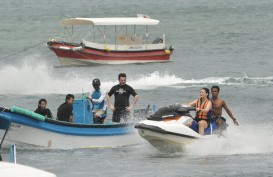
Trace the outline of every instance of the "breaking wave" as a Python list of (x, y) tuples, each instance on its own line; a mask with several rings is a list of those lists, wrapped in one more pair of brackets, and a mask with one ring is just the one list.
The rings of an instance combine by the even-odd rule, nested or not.
[[(61, 78), (54, 75), (54, 72), (58, 72), (58, 68), (54, 68), (48, 67), (46, 63), (33, 64), (33, 61), (23, 61), (22, 65), (18, 66), (10, 65), (5, 65), (0, 68), (1, 81), (0, 94), (20, 94), (25, 95), (32, 94), (52, 94), (75, 93), (81, 93), (90, 89), (90, 82), (91, 78), (71, 71), (64, 74)], [(133, 78), (128, 78), (127, 83), (136, 89), (149, 90), (161, 87), (184, 88), (205, 86), (213, 84), (226, 85), (250, 85), (273, 86), (273, 77), (262, 77), (264, 78), (255, 77), (251, 78), (246, 75), (242, 77), (234, 78), (236, 77), (211, 77), (200, 79), (187, 79), (168, 73), (161, 73), (156, 71), (148, 74), (137, 75)], [(102, 80), (102, 87), (108, 91), (115, 84), (117, 84), (117, 80)]]
[(246, 74), (244, 77), (236, 78), (230, 78), (228, 79), (223, 83), (228, 84), (234, 84), (232, 85), (236, 84), (251, 85), (257, 85), (266, 86), (273, 85), (273, 79), (272, 75), (271, 77), (263, 77), (265, 78), (259, 77), (252, 77), (254, 78), (248, 77)]

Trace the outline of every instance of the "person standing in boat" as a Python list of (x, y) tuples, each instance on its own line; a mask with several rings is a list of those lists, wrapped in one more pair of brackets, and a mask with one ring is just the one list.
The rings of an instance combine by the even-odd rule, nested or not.
[[(120, 122), (121, 118), (125, 120), (126, 122), (130, 115), (130, 112), (134, 107), (138, 99), (138, 96), (134, 89), (130, 86), (126, 84), (126, 74), (124, 73), (120, 73), (118, 76), (118, 78), (119, 84), (112, 87), (108, 94), (106, 95), (109, 105), (110, 108), (113, 112), (112, 121), (115, 122)], [(131, 105), (130, 106), (129, 99), (130, 95), (132, 95), (134, 98)], [(111, 98), (110, 98), (113, 94), (115, 99), (114, 106), (113, 103), (111, 102)]]
[(69, 122), (73, 123), (74, 121), (73, 113), (73, 109), (74, 95), (70, 94), (69, 94), (65, 96), (67, 97), (66, 98), (65, 103), (61, 104), (58, 109), (57, 112), (57, 120)]
[(106, 113), (107, 105), (106, 95), (106, 92), (100, 88), (100, 86), (101, 84), (99, 79), (94, 79), (92, 82), (93, 89), (87, 97), (87, 99), (88, 99), (92, 102), (93, 106), (93, 110), (92, 111), (94, 115), (93, 122), (96, 123), (103, 123), (103, 115), (107, 114)]
[(38, 103), (38, 107), (34, 112), (44, 116), (47, 118), (52, 118), (52, 114), (50, 110), (47, 108), (46, 107), (47, 103), (46, 99), (40, 99)]
[(211, 88), (212, 100), (211, 98), (212, 104), (212, 121), (215, 121), (219, 127), (222, 127), (226, 120), (223, 116), (222, 118), (222, 108), (224, 108), (226, 112), (233, 121), (233, 122), (236, 126), (240, 126), (239, 125), (236, 119), (237, 118), (235, 118), (223, 99), (218, 98), (219, 92), (220, 92), (220, 88), (217, 86), (212, 86)]
[[(198, 130), (199, 134), (204, 135), (205, 129), (208, 127), (210, 119), (212, 106), (212, 103), (209, 98), (209, 89), (204, 87), (200, 91), (200, 97), (197, 99), (191, 102), (187, 103), (186, 104), (193, 107), (196, 107), (196, 115), (194, 120), (198, 123)], [(175, 103), (181, 105), (183, 104), (177, 103)]]

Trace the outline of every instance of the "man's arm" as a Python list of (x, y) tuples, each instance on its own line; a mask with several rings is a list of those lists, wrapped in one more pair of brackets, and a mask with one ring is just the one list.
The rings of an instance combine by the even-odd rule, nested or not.
[(101, 103), (104, 99), (106, 95), (106, 92), (102, 91), (101, 90), (101, 95), (99, 99), (92, 99), (92, 102), (95, 103)]
[(126, 108), (128, 111), (131, 111), (134, 107), (138, 100), (138, 95), (135, 95), (133, 101), (130, 106)]
[(232, 119), (234, 124), (237, 126), (239, 126), (238, 122), (237, 121), (234, 117), (232, 113), (226, 104), (224, 100), (223, 102), (223, 107), (227, 113), (231, 118)]
[(69, 121), (72, 123), (74, 123), (74, 118), (72, 114), (69, 118)]
[(69, 113), (70, 111), (69, 122), (74, 123), (73, 109), (73, 105), (69, 105), (72, 106), (70, 108), (70, 110)]
[(109, 94), (106, 94), (106, 97), (110, 108), (113, 112), (115, 109), (115, 107), (113, 105), (110, 97)]
[(90, 101), (93, 105), (92, 96), (93, 90), (88, 94), (90, 95), (85, 97), (89, 100), (90, 100)]
[(51, 109), (47, 109), (48, 113), (47, 111), (47, 117), (49, 118), (53, 118), (53, 116), (50, 110)]

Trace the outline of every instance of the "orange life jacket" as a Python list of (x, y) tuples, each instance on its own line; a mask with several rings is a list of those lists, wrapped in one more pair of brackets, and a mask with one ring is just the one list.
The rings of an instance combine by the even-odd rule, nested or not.
[[(201, 99), (199, 98), (197, 99), (196, 108), (205, 109), (207, 105), (209, 102), (208, 98), (204, 103), (201, 104)], [(208, 117), (208, 113), (206, 113), (202, 111), (198, 111), (197, 113), (196, 111), (196, 115), (195, 118), (203, 119), (207, 119)]]

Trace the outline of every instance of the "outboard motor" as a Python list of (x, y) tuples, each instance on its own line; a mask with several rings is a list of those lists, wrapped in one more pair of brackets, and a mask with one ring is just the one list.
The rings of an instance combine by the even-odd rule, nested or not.
[(152, 43), (152, 44), (156, 44), (163, 43), (163, 39), (159, 37), (157, 37)]

